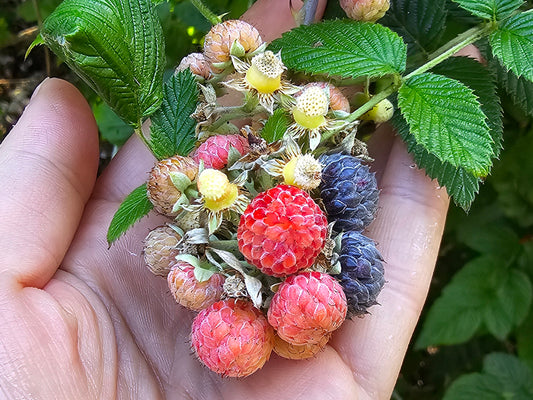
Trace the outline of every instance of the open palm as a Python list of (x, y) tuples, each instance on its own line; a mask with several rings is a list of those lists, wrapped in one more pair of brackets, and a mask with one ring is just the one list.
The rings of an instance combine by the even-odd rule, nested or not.
[[(446, 193), (414, 166), (401, 143), (386, 126), (378, 131), (371, 146), (381, 192), (378, 216), (367, 232), (376, 242), (386, 261), (386, 284), (379, 298), (381, 305), (372, 307), (371, 315), (344, 323), (325, 350), (311, 360), (289, 361), (273, 355), (264, 368), (250, 377), (241, 379), (221, 378), (204, 367), (193, 356), (189, 341), (190, 326), (194, 314), (176, 304), (169, 293), (164, 279), (152, 275), (142, 263), (142, 241), (150, 229), (164, 222), (163, 217), (151, 214), (108, 249), (106, 231), (112, 216), (125, 195), (144, 181), (155, 160), (136, 138), (130, 140), (95, 183), (98, 155), (97, 129), (89, 107), (76, 89), (66, 82), (53, 79), (42, 84), (19, 122), (0, 147), (0, 269), (0, 390), (5, 398), (66, 399), (101, 398), (166, 399), (387, 399), (392, 391), (405, 352), (424, 301), (435, 262), (448, 204)], [(274, 1), (258, 1), (246, 18), (258, 26), (267, 40), (290, 27), (291, 17), (288, 11), (268, 13)]]

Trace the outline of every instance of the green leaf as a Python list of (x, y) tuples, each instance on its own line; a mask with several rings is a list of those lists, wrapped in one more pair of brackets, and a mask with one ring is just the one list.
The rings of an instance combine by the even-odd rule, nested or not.
[(410, 133), (408, 124), (398, 111), (391, 120), (399, 134), (407, 145), (407, 149), (413, 156), (416, 163), (419, 167), (424, 169), (426, 174), (433, 179), (437, 179), (441, 186), (445, 186), (448, 193), (453, 199), (455, 204), (468, 211), (476, 195), (479, 191), (479, 179), (468, 172), (463, 168), (455, 167), (449, 163), (440, 161), (437, 157), (430, 153), (422, 146), (417, 143), (415, 137)]
[(32, 1), (25, 1), (19, 2), (17, 9), (17, 16), (25, 21), (29, 23), (33, 22), (37, 23), (41, 18), (43, 19), (50, 15), (54, 10), (61, 2), (61, 0), (39, 0), (36, 4)]
[(44, 42), (42, 37), (40, 33), (39, 33), (29, 46), (25, 54), (24, 59), (26, 59), (34, 48), (43, 44), (44, 44)]
[(161, 27), (151, 0), (65, 0), (44, 22), (41, 32), (44, 42), (78, 74), (94, 90), (99, 94), (120, 117), (137, 128), (142, 118), (151, 115), (158, 107), (162, 98), (162, 85), (164, 62), (164, 46)]
[(533, 340), (530, 339), (533, 337), (533, 308), (525, 319), (523, 324), (519, 327), (516, 333), (516, 341), (517, 351), (520, 358), (523, 361), (533, 370)]
[(497, 62), (497, 69), (498, 79), (502, 84), (509, 95), (515, 104), (522, 109), (522, 111), (532, 117), (533, 117), (533, 96), (531, 95), (533, 92), (533, 82), (527, 80), (523, 77), (518, 77), (511, 71), (507, 71)]
[(492, 353), (485, 357), (482, 372), (464, 375), (453, 382), (445, 394), (444, 400), (470, 400), (474, 399), (493, 400), (527, 400), (533, 398), (533, 372), (516, 357), (510, 354), (498, 353)]
[(502, 148), (503, 129), (502, 110), (500, 103), (500, 99), (497, 92), (497, 87), (494, 75), (490, 72), (488, 68), (472, 58), (466, 57), (454, 57), (446, 60), (432, 69), (432, 72), (457, 80), (472, 89), (481, 104), (481, 109), (487, 118), (487, 124), (490, 130), (490, 135), (492, 139), (492, 145), (494, 157), (498, 157)]
[(503, 22), (496, 31), (491, 34), (489, 38), (493, 53), (505, 67), (515, 73), (518, 77), (523, 76), (530, 81), (533, 81), (533, 10), (516, 15)]
[(530, 279), (523, 273), (515, 269), (509, 269), (505, 267), (505, 260), (488, 256), (483, 256), (470, 261), (453, 277), (451, 281), (444, 289), (441, 296), (432, 305), (424, 322), (422, 331), (416, 342), (416, 348), (423, 348), (432, 345), (450, 345), (464, 342), (470, 339), (483, 325), (495, 336), (501, 339), (508, 335), (512, 328), (521, 323), (527, 314), (532, 296), (532, 289)]
[[(406, 143), (418, 166), (425, 169), (426, 174), (433, 179), (437, 179), (440, 185), (446, 187), (448, 193), (457, 205), (467, 211), (479, 190), (479, 179), (463, 168), (454, 166), (447, 162), (440, 161), (437, 157), (430, 153), (422, 146), (417, 143), (415, 138), (409, 131), (409, 127), (399, 112), (395, 114), (392, 121), (401, 136)], [(494, 79), (486, 67), (471, 58), (463, 57), (453, 57), (433, 68), (434, 72), (460, 81), (474, 90), (474, 94), (478, 97), (481, 103), (481, 108), (485, 115), (489, 117), (487, 122), (490, 129), (490, 134), (493, 140), (493, 148), (495, 155), (499, 154), (501, 147), (503, 128), (501, 113), (501, 109)]]
[(452, 0), (474, 15), (484, 19), (497, 21), (504, 19), (523, 4), (523, 0)]
[(456, 167), (461, 167), (473, 174), (480, 177), (488, 174), (492, 162), (491, 158), (493, 154), (492, 145), (493, 141), (486, 123), (486, 118), (475, 95), (469, 88), (458, 81), (440, 75), (425, 73), (408, 78), (400, 88), (398, 96), (398, 104), (418, 144), (424, 146), (428, 152), (432, 153), (442, 161), (447, 162)]
[(421, 53), (426, 57), (432, 51), (438, 47), (439, 40), (445, 28), (446, 17), (447, 15), (446, 0), (399, 0), (391, 2), (390, 8), (385, 15), (379, 22), (384, 25), (390, 28), (401, 36), (407, 45), (407, 52), (408, 56), (413, 56)]
[(509, 146), (503, 154), (501, 161), (494, 170), (494, 174), (490, 182), (495, 189), (498, 195), (498, 201), (504, 213), (516, 223), (520, 226), (530, 228), (533, 223), (533, 213), (530, 212), (533, 208), (533, 187), (531, 183), (533, 179), (533, 159), (530, 154), (533, 154), (533, 131), (530, 132), (518, 138), (512, 146)]
[(288, 128), (290, 121), (289, 117), (286, 112), (282, 109), (278, 108), (268, 119), (265, 124), (261, 132), (261, 136), (269, 143), (271, 143), (280, 139), (281, 139)]
[(147, 196), (147, 187), (145, 183), (131, 192), (124, 200), (119, 207), (112, 220), (108, 229), (107, 238), (108, 243), (111, 244), (123, 234), (136, 222), (144, 216), (154, 207)]
[(193, 148), (196, 140), (195, 133), (195, 129), (196, 121), (189, 116), (196, 110), (198, 99), (198, 88), (193, 74), (192, 74), (189, 69), (176, 73), (168, 79), (164, 86), (164, 94), (163, 101), (160, 108), (155, 112), (151, 118), (151, 135), (150, 144), (155, 156), (159, 159), (163, 159), (178, 154), (178, 155), (187, 156)]
[(283, 34), (282, 38), (276, 40), (270, 45), (274, 51), (281, 50), (282, 59), (286, 66), (291, 69), (312, 73), (321, 73), (351, 78), (364, 77), (381, 77), (387, 75), (400, 73), (405, 70), (406, 54), (406, 46), (397, 34), (379, 24), (366, 23), (344, 20), (335, 20), (299, 27)]
[(515, 256), (519, 254), (522, 248), (520, 244), (520, 239), (516, 233), (508, 227), (500, 223), (490, 222), (481, 223), (477, 220), (475, 224), (466, 222), (457, 227), (457, 236), (458, 240), (466, 245), (482, 254), (491, 254), (497, 256), (503, 260), (512, 260)]

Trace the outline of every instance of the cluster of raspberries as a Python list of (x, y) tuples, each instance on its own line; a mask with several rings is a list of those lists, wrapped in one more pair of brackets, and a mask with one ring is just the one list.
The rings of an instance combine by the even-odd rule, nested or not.
[[(144, 259), (151, 272), (167, 279), (170, 291), (177, 303), (197, 313), (192, 324), (191, 341), (195, 354), (210, 369), (224, 376), (235, 377), (248, 376), (263, 366), (273, 351), (282, 357), (295, 360), (313, 357), (325, 347), (331, 335), (346, 319), (366, 314), (369, 307), (373, 306), (384, 283), (382, 259), (374, 242), (362, 233), (375, 217), (379, 193), (374, 175), (361, 159), (341, 150), (319, 151), (316, 157), (312, 147), (319, 144), (321, 132), (331, 126), (329, 120), (334, 100), (341, 99), (342, 107), (349, 111), (349, 103), (326, 82), (298, 89), (293, 107), (294, 130), (275, 143), (268, 143), (261, 137), (260, 128), (245, 127), (238, 133), (223, 134), (204, 130), (190, 156), (177, 155), (156, 163), (147, 182), (147, 194), (157, 212), (172, 218), (172, 222), (151, 231), (144, 242)], [(260, 40), (249, 25), (234, 32), (235, 21), (211, 31), (206, 40), (205, 55), (188, 58), (187, 67), (204, 79), (209, 79), (230, 66), (228, 53), (236, 49), (242, 52), (256, 51)], [(276, 106), (278, 86), (284, 89), (282, 78), (260, 75), (283, 70), (283, 66), (269, 69), (263, 64), (280, 61), (267, 54), (266, 58), (256, 61), (246, 68), (234, 61), (237, 70), (244, 68), (242, 82), (256, 89), (265, 111)], [(223, 47), (219, 39), (233, 34)]]

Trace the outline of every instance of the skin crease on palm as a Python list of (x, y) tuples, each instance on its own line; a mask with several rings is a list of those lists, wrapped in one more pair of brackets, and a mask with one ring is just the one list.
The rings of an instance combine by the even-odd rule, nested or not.
[[(385, 124), (379, 128), (370, 144), (381, 192), (378, 215), (367, 232), (376, 242), (386, 262), (386, 284), (378, 299), (381, 305), (372, 307), (370, 315), (346, 322), (334, 335), (327, 348), (312, 360), (288, 361), (273, 354), (263, 369), (245, 379), (221, 378), (200, 364), (192, 354), (189, 341), (190, 325), (194, 315), (176, 304), (169, 293), (164, 279), (152, 275), (142, 262), (142, 242), (148, 231), (166, 220), (151, 213), (109, 249), (106, 240), (106, 230), (117, 207), (126, 195), (145, 180), (155, 160), (136, 137), (129, 141), (95, 183), (98, 159), (97, 128), (89, 107), (82, 96), (71, 84), (51, 78), (41, 86), (16, 126), (0, 146), (0, 273), (0, 397), (10, 399), (256, 399), (300, 399), (313, 400), (390, 399), (407, 347), (425, 300), (437, 255), (449, 202), (446, 192), (414, 165), (403, 144)], [(293, 26), (287, 0), (259, 0), (243, 18), (257, 27), (268, 42)], [(319, 13), (326, 3), (320, 2)]]

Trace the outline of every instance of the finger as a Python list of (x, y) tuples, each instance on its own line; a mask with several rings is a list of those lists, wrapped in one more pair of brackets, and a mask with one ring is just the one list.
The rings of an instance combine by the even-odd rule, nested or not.
[[(96, 198), (119, 202), (134, 189), (146, 181), (149, 172), (155, 161), (153, 157), (137, 137), (132, 137), (116, 156), (99, 180), (95, 193)], [(288, 0), (259, 0), (240, 18), (257, 27), (264, 41), (269, 41), (281, 35), (281, 33), (294, 27), (295, 23), (290, 9)], [(316, 16), (320, 18), (323, 13), (327, 0), (319, 0)], [(294, 0), (294, 7), (299, 8), (303, 2)]]
[(98, 165), (98, 143), (97, 128), (89, 106), (77, 89), (67, 82), (56, 79), (45, 80), (32, 98), (18, 123), (0, 146), (0, 205), (0, 238), (0, 272), (4, 278), (1, 282), (26, 286), (42, 287), (56, 271), (74, 235), (86, 202), (92, 190)]
[(426, 297), (437, 256), (449, 201), (445, 189), (440, 187), (416, 167), (400, 139), (396, 137), (380, 183), (381, 190), (378, 214), (367, 233), (376, 241), (385, 261), (385, 273), (386, 283), (378, 299), (381, 305), (370, 308), (371, 315), (352, 321), (347, 321), (343, 329), (333, 342), (334, 346), (353, 370), (356, 378), (369, 399), (383, 399), (390, 398), (408, 345)]
[[(257, 28), (261, 34), (263, 40), (269, 42), (281, 36), (282, 33), (295, 27), (296, 24), (290, 8), (291, 2), (288, 0), (258, 0), (241, 18)], [(320, 19), (324, 12), (326, 6), (327, 0), (319, 0), (315, 19)], [(302, 6), (303, 2), (299, 0), (293, 0), (291, 5), (298, 11)]]

